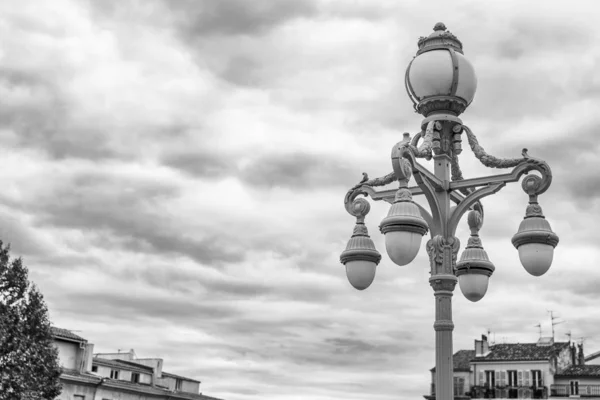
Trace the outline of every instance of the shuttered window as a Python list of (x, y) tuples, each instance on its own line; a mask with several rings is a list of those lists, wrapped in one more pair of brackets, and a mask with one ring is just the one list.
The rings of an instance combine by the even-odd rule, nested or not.
[(500, 371), (500, 372), (499, 386), (503, 386), (501, 387), (507, 386), (507, 371)]
[(524, 386), (526, 386), (527, 387), (532, 385), (531, 378), (531, 371), (527, 370), (528, 371), (524, 371)]

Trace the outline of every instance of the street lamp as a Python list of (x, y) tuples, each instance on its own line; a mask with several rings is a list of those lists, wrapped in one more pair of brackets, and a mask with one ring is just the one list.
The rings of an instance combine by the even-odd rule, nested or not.
[[(350, 283), (359, 290), (365, 290), (372, 282), (381, 257), (369, 235), (364, 220), (370, 209), (368, 201), (360, 195), (391, 203), (390, 211), (380, 224), (380, 230), (385, 236), (386, 250), (391, 260), (398, 265), (408, 265), (418, 253), (422, 237), (428, 232), (431, 236), (426, 245), (431, 267), (430, 284), (434, 290), (436, 313), (434, 328), (436, 332), (436, 390), (438, 400), (449, 400), (453, 399), (452, 342), (453, 329), (451, 299), (457, 281), (464, 296), (471, 301), (479, 301), (486, 293), (489, 280), (495, 268), (484, 249), (479, 234), (485, 216), (480, 200), (499, 191), (508, 183), (519, 181), (523, 174), (522, 188), (530, 196), (525, 216), (511, 242), (518, 250), (521, 263), (527, 272), (535, 276), (543, 275), (550, 267), (558, 237), (551, 229), (538, 202), (538, 196), (547, 190), (552, 180), (551, 169), (545, 161), (529, 156), (524, 148), (520, 158), (502, 159), (488, 154), (479, 144), (475, 135), (459, 118), (474, 98), (477, 82), (473, 67), (463, 54), (462, 43), (439, 22), (431, 35), (419, 39), (417, 53), (406, 70), (405, 81), (407, 91), (416, 111), (424, 116), (420, 132), (411, 138), (408, 133), (393, 147), (391, 156), (393, 172), (380, 178), (370, 179), (365, 173), (362, 181), (348, 191), (344, 200), (346, 210), (357, 219), (353, 234), (340, 259), (345, 266)], [(463, 132), (477, 159), (488, 168), (512, 168), (511, 173), (464, 180), (458, 161), (462, 148)], [(460, 242), (455, 235), (460, 218), (468, 212), (467, 220), (471, 233), (466, 247), (457, 263)], [(417, 162), (417, 158), (434, 159), (433, 173)], [(425, 195), (430, 211), (411, 200), (415, 195)], [(400, 184), (398, 189), (376, 191), (374, 187), (386, 185), (396, 181)], [(413, 176), (417, 185), (409, 187), (408, 183)], [(536, 170), (540, 175), (528, 173)]]

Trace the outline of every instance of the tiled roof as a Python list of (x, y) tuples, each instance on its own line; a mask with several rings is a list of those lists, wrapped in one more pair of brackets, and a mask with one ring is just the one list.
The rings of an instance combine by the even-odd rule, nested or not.
[(82, 342), (87, 342), (87, 340), (77, 335), (66, 329), (59, 328), (55, 327), (51, 327), (52, 335), (57, 338), (59, 338), (77, 341)]
[(586, 362), (594, 359), (600, 357), (600, 351), (599, 351), (585, 357), (585, 360)]
[(563, 371), (555, 375), (555, 377), (600, 377), (600, 365), (572, 365)]
[(162, 374), (162, 376), (185, 380), (194, 382), (201, 383), (200, 381), (190, 378), (181, 376), (163, 371)]
[(61, 380), (84, 382), (94, 383), (94, 384), (104, 386), (108, 388), (125, 390), (129, 393), (133, 392), (141, 394), (146, 394), (167, 396), (174, 400), (180, 399), (191, 400), (222, 400), (201, 394), (181, 392), (182, 391), (175, 392), (144, 384), (120, 380), (104, 378), (94, 374), (85, 373), (81, 373), (75, 370), (63, 370), (61, 376)]
[(484, 357), (476, 357), (472, 360), (477, 362), (486, 361), (525, 361), (548, 360), (553, 356), (557, 355), (560, 351), (569, 346), (569, 342), (558, 342), (548, 346), (539, 346), (535, 343), (497, 344), (489, 348), (490, 352)]
[[(475, 356), (475, 350), (460, 350), (453, 355), (453, 359), (454, 371), (462, 371), (466, 372), (470, 371), (470, 362)], [(433, 372), (435, 371), (435, 367), (430, 370)]]
[(95, 357), (92, 359), (92, 363), (95, 364), (125, 369), (131, 371), (147, 373), (152, 373), (153, 369), (150, 367), (123, 360), (113, 359), (106, 359)]

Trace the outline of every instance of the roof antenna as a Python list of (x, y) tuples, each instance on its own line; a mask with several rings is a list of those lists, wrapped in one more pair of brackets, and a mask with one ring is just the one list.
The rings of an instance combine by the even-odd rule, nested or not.
[(572, 340), (572, 334), (570, 330), (566, 333), (567, 338), (568, 336), (569, 342), (570, 344)]
[(539, 339), (543, 338), (542, 337), (542, 331), (541, 322), (538, 323), (538, 324), (533, 327), (535, 327), (539, 328)]
[(555, 333), (554, 326), (566, 322), (564, 321), (559, 321), (555, 322), (553, 321), (557, 319), (560, 317), (554, 317), (553, 310), (548, 310), (546, 311), (550, 314), (552, 329), (552, 338), (554, 341)]

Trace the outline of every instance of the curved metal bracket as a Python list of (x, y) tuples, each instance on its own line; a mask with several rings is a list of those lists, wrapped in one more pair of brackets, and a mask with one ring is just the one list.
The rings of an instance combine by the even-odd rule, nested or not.
[(430, 206), (431, 212), (431, 223), (429, 226), (432, 237), (442, 232), (442, 221), (441, 208), (438, 197), (436, 195), (436, 191), (442, 189), (442, 181), (418, 163), (411, 147), (403, 147), (399, 148), (399, 152), (402, 156), (401, 160), (411, 167), (415, 179), (419, 187), (420, 187)]
[(465, 199), (465, 200), (455, 207), (451, 213), (448, 226), (449, 235), (454, 236), (459, 222), (464, 213), (474, 206), (483, 198), (496, 193), (506, 185), (505, 181), (500, 183), (492, 184), (474, 191), (469, 194)]

